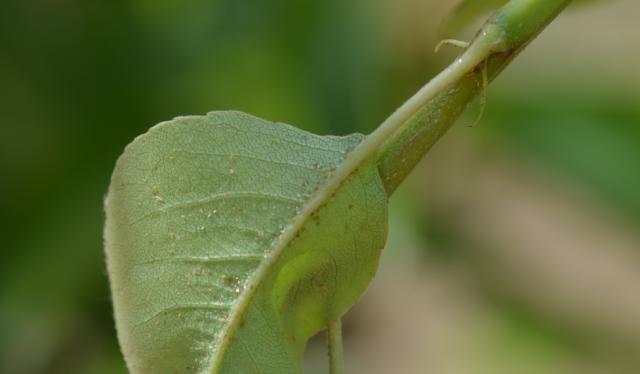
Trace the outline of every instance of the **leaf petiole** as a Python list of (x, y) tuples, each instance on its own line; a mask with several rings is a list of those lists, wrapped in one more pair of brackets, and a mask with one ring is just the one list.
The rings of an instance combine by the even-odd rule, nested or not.
[(330, 374), (344, 374), (344, 358), (342, 336), (342, 326), (341, 319), (336, 319), (338, 320), (328, 323), (328, 345), (330, 364)]
[[(481, 95), (481, 113), (484, 108), (486, 99), (484, 95), (489, 81), (496, 77), (529, 42), (570, 3), (570, 0), (511, 0), (494, 14), (485, 24), (464, 52), (448, 67), (430, 81), (386, 119), (361, 145), (361, 149), (374, 148), (378, 151), (378, 167), (389, 197), (430, 148), (448, 129), (477, 95)], [(464, 48), (467, 44), (446, 40), (441, 43), (458, 45)]]

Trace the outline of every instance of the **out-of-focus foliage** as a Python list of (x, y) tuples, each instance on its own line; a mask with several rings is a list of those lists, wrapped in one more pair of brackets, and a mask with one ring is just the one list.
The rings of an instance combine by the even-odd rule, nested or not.
[[(102, 250), (103, 199), (114, 162), (129, 140), (161, 120), (219, 109), (238, 109), (272, 120), (294, 123), (319, 134), (342, 134), (373, 129), (396, 106), (445, 65), (455, 52), (430, 53), (438, 37), (437, 28), (455, 3), (423, 0), (375, 1), (206, 1), (144, 0), (107, 2), (8, 0), (0, 2), (0, 225), (2, 232), (0, 287), (0, 371), (4, 373), (125, 373), (116, 341)], [(456, 127), (391, 203), (391, 237), (377, 282), (346, 323), (346, 348), (350, 372), (513, 373), (529, 367), (532, 373), (638, 373), (638, 298), (640, 203), (640, 82), (636, 44), (638, 2), (621, 0), (578, 7), (562, 15), (490, 88), (485, 118), (476, 128)], [(323, 372), (324, 353), (312, 344), (309, 372)]]

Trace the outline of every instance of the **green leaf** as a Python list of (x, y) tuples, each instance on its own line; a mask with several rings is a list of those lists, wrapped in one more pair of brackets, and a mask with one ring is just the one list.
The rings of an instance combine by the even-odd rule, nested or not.
[[(106, 248), (119, 340), (132, 373), (297, 373), (301, 371), (304, 346), (310, 336), (330, 325), (336, 342), (340, 316), (360, 297), (374, 275), (386, 235), (386, 203), (389, 196), (419, 159), (446, 130), (478, 91), (478, 76), (484, 84), (501, 71), (535, 36), (565, 8), (570, 0), (512, 0), (492, 17), (461, 56), (396, 110), (370, 136), (319, 137), (286, 125), (270, 123), (238, 112), (220, 112), (201, 117), (187, 117), (160, 124), (128, 146), (116, 165), (107, 201)], [(341, 356), (338, 344), (333, 344), (333, 358)], [(342, 369), (339, 360), (331, 363), (335, 372)]]
[(158, 125), (126, 147), (114, 170), (107, 200), (106, 251), (119, 339), (131, 373), (268, 373), (281, 374), (301, 372), (305, 341), (344, 313), (364, 292), (375, 272), (386, 237), (386, 195), (374, 160), (365, 160), (348, 167), (343, 165), (365, 136), (357, 134), (343, 137), (313, 135), (288, 125), (269, 122), (238, 112), (216, 112), (203, 116), (183, 117)]

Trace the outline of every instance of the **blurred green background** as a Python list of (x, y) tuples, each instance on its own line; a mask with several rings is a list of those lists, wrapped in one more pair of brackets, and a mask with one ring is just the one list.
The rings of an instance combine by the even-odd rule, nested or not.
[[(11, 374), (52, 373), (126, 373), (115, 335), (102, 247), (103, 199), (114, 162), (127, 143), (156, 123), (179, 115), (204, 113), (211, 110), (237, 109), (323, 134), (367, 133), (456, 55), (453, 48), (433, 55), (440, 24), (456, 3), (444, 0), (268, 0), (132, 0), (128, 1), (2, 0), (0, 7), (0, 226), (3, 240), (0, 249), (0, 372)], [(632, 0), (617, 0), (570, 8), (489, 88), (487, 110), (478, 127), (468, 128), (477, 112), (477, 106), (438, 144), (392, 199), (390, 238), (378, 276), (367, 294), (345, 319), (348, 373), (640, 373), (640, 51), (637, 47), (639, 3)], [(308, 347), (307, 373), (327, 373), (323, 339), (319, 336)]]

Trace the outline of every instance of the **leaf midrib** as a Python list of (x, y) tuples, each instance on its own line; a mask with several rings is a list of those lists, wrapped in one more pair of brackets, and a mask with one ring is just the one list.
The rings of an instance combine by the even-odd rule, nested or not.
[(271, 254), (259, 265), (247, 284), (244, 291), (240, 295), (237, 302), (231, 309), (229, 317), (230, 322), (226, 328), (210, 367), (209, 373), (216, 373), (220, 368), (227, 349), (243, 315), (259, 285), (267, 275), (270, 269), (278, 260), (283, 252), (291, 243), (298, 231), (302, 229), (313, 212), (320, 208), (342, 185), (351, 175), (373, 155), (377, 153), (377, 148), (367, 137), (350, 152), (343, 153), (346, 157), (333, 173), (318, 190), (305, 202), (289, 224), (283, 229), (282, 233), (273, 243)]
[(459, 58), (451, 65), (427, 84), (397, 110), (374, 131), (355, 147), (351, 153), (346, 152), (346, 157), (331, 176), (327, 179), (324, 185), (304, 203), (290, 224), (283, 229), (282, 234), (274, 241), (272, 253), (258, 267), (248, 282), (244, 292), (240, 294), (238, 301), (231, 309), (229, 317), (230, 322), (223, 335), (209, 370), (210, 374), (217, 372), (220, 368), (227, 349), (244, 313), (259, 285), (266, 276), (269, 270), (278, 260), (283, 252), (290, 244), (298, 232), (306, 223), (308, 218), (341, 187), (344, 181), (361, 166), (372, 157), (377, 156), (380, 148), (402, 125), (414, 113), (442, 90), (473, 69), (489, 55), (493, 46), (485, 43), (474, 43), (463, 56)]

